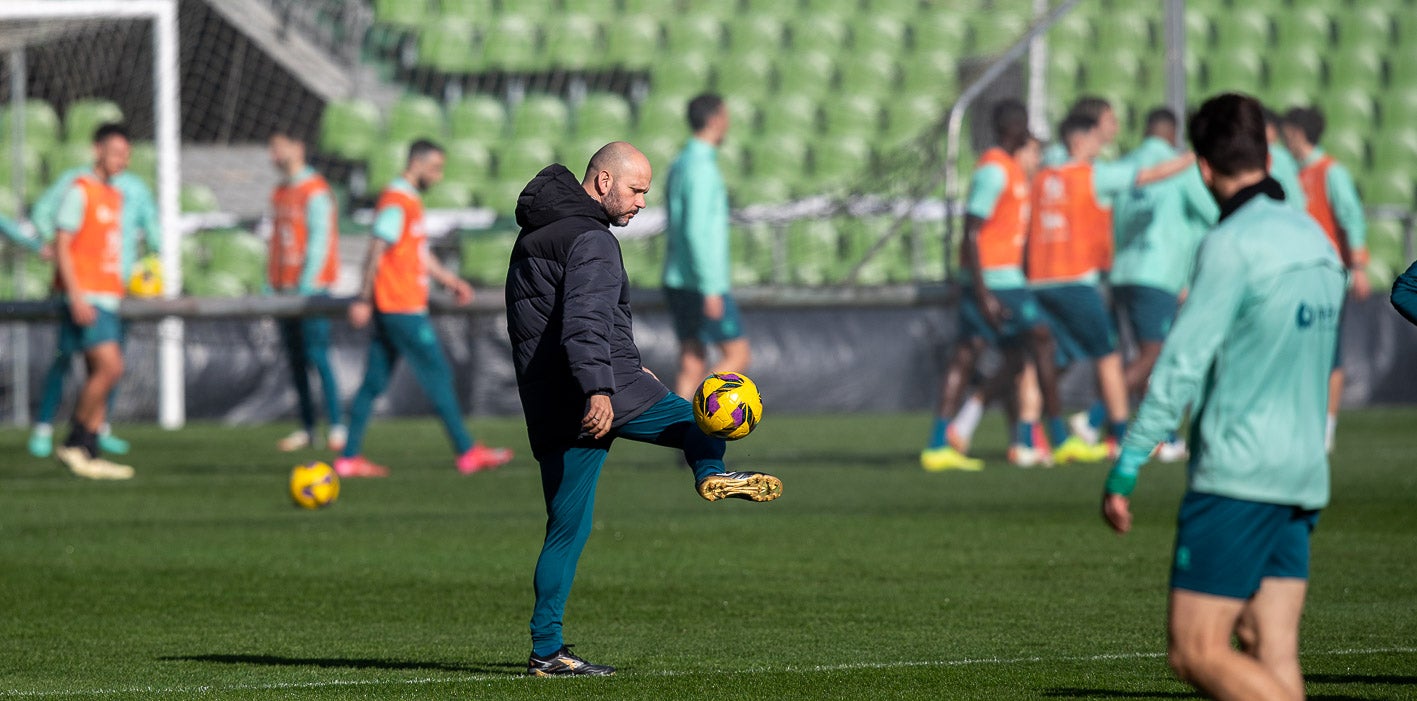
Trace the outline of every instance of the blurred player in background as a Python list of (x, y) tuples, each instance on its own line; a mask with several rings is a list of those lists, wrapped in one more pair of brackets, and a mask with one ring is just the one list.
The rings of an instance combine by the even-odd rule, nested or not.
[[(1192, 164), (1193, 159), (1185, 155), (1144, 169), (1127, 162), (1093, 162), (1102, 148), (1104, 135), (1096, 120), (1082, 115), (1066, 117), (1059, 129), (1060, 137), (1067, 145), (1072, 160), (1063, 165), (1043, 168), (1033, 182), (1033, 208), (1026, 249), (1027, 278), (1058, 336), (1065, 336), (1076, 349), (1095, 363), (1101, 401), (1105, 406), (1110, 432), (1109, 447), (1125, 435), (1129, 404), (1115, 330), (1100, 289), (1100, 274), (1111, 267), (1114, 247), (1110, 201), (1133, 188), (1173, 177)], [(1077, 450), (1053, 456), (1057, 462), (1101, 460), (1108, 454), (1104, 451)], [(1029, 448), (1033, 433), (1020, 428), (1019, 438)]]
[[(971, 180), (960, 258), (969, 288), (960, 298), (959, 339), (954, 346), (942, 386), (940, 407), (927, 445), (920, 458), (922, 467), (929, 471), (982, 469), (983, 461), (968, 457), (969, 438), (983, 405), (978, 400), (969, 416), (961, 416), (965, 393), (978, 359), (990, 344), (1000, 348), (1005, 355), (1000, 384), (1011, 389), (1023, 370), (1025, 349), (1034, 362), (1048, 420), (1048, 437), (1055, 449), (1068, 454), (1063, 445), (1068, 438), (1061, 414), (1053, 339), (1023, 272), (1023, 249), (1030, 208), (1030, 177), (1037, 171), (1042, 144), (1029, 133), (1026, 106), (1015, 100), (1005, 100), (994, 107), (992, 117), (998, 145), (983, 154)], [(951, 425), (959, 419), (970, 425), (958, 432)], [(1025, 458), (1011, 455), (1016, 463)]]
[(716, 94), (701, 94), (689, 102), (687, 114), (692, 137), (672, 165), (667, 178), (667, 244), (663, 281), (667, 302), (680, 344), (680, 365), (675, 389), (681, 397), (690, 398), (706, 375), (707, 346), (716, 344), (722, 355), (713, 372), (746, 372), (751, 360), (749, 344), (743, 333), (738, 309), (730, 293), (729, 210), (726, 186), (715, 158), (730, 125), (726, 102)]
[(1126, 533), (1133, 524), (1129, 501), (1139, 470), (1159, 441), (1177, 424), (1190, 404), (1194, 453), (1179, 516), (1170, 585), (1168, 659), (1179, 676), (1212, 698), (1302, 701), (1306, 697), (1299, 658), (1299, 625), (1306, 597), (1311, 533), (1329, 497), (1329, 470), (1321, 433), (1345, 284), (1343, 266), (1312, 219), (1285, 205), (1282, 185), (1266, 175), (1267, 152), (1261, 106), (1252, 98), (1228, 93), (1205, 102), (1188, 126), (1204, 180), (1220, 206), (1220, 223), (1203, 239), (1186, 300), (1155, 369), (1149, 390), (1104, 489), (1103, 516), (1118, 533)]
[(1300, 170), (1298, 163), (1285, 145), (1281, 135), (1282, 119), (1276, 112), (1266, 107), (1264, 111), (1269, 160), (1269, 174), (1284, 188), (1286, 204), (1307, 212), (1307, 202), (1299, 176)]
[[(1114, 142), (1120, 130), (1120, 123), (1112, 106), (1106, 99), (1095, 96), (1084, 96), (1077, 99), (1070, 108), (1065, 118), (1075, 116), (1085, 117), (1096, 122), (1101, 145), (1099, 153)], [(1046, 146), (1043, 153), (1042, 165), (1046, 167), (1062, 166), (1072, 159), (1065, 141), (1059, 134), (1059, 138)]]
[[(310, 296), (327, 296), (338, 275), (338, 213), (332, 192), (325, 179), (306, 163), (305, 142), (290, 131), (276, 131), (269, 139), (269, 155), (282, 180), (272, 194), (272, 226), (268, 264), (268, 283), (274, 293)], [(315, 443), (316, 411), (308, 373), (312, 368), (319, 377), (330, 427), (327, 436), (328, 447), (337, 452), (343, 450), (348, 435), (341, 422), (340, 397), (337, 382), (327, 357), (331, 322), (326, 317), (281, 318), (279, 326), (298, 399), (301, 428), (280, 441), (277, 448), (289, 452), (309, 447)]]
[(433, 142), (418, 139), (410, 147), (405, 172), (385, 188), (378, 201), (367, 261), (358, 298), (350, 305), (349, 320), (356, 329), (373, 323), (365, 376), (349, 410), (348, 439), (334, 467), (341, 477), (385, 477), (388, 470), (361, 457), (363, 440), (375, 399), (385, 390), (399, 357), (406, 357), (422, 389), (432, 403), (455, 449), (457, 468), (463, 475), (497, 467), (511, 460), (512, 451), (475, 443), (465, 427), (454, 389), (454, 379), (427, 311), (430, 276), (455, 294), (458, 305), (467, 305), (473, 300), (472, 286), (438, 263), (429, 251), (424, 223), (421, 194), (442, 180), (445, 157), (443, 149)]
[(1412, 324), (1417, 325), (1417, 262), (1414, 262), (1404, 273), (1396, 278), (1393, 284), (1390, 296), (1390, 302), (1399, 313)]
[(510, 258), (506, 288), (507, 320), (518, 387), (533, 453), (539, 464), (547, 515), (545, 536), (534, 574), (535, 603), (530, 624), (532, 643), (527, 672), (539, 676), (611, 675), (615, 667), (591, 663), (570, 652), (563, 639), (563, 614), (580, 556), (592, 530), (592, 514), (597, 481), (614, 439), (623, 438), (680, 450), (692, 471), (699, 495), (711, 502), (728, 496), (762, 502), (779, 497), (783, 485), (776, 477), (756, 472), (724, 472), (725, 440), (707, 435), (697, 426), (690, 402), (673, 394), (644, 367), (634, 337), (629, 288), (619, 244), (608, 228), (624, 226), (643, 208), (653, 178), (649, 160), (631, 144), (616, 141), (597, 150), (580, 181), (559, 163), (544, 168), (527, 184), (519, 198), (515, 217), (521, 229)]
[(126, 130), (118, 124), (104, 124), (94, 134), (95, 163), (90, 171), (75, 178), (54, 215), (56, 280), (65, 302), (59, 335), (60, 355), (82, 351), (88, 371), (73, 412), (71, 434), (55, 455), (76, 475), (93, 479), (129, 479), (135, 471), (130, 467), (103, 459), (99, 436), (105, 423), (109, 396), (125, 370), (120, 343), (123, 333), (117, 309), (126, 289), (123, 272), (125, 242), (122, 227), (123, 195), (110, 181), (127, 168), (131, 146)]
[[(1319, 144), (1325, 128), (1325, 118), (1317, 108), (1295, 107), (1286, 112), (1282, 129), (1286, 143), (1301, 165), (1300, 180), (1307, 202), (1308, 212), (1321, 226), (1349, 272), (1352, 297), (1361, 301), (1370, 296), (1371, 288), (1366, 269), (1369, 259), (1366, 243), (1366, 223), (1362, 204), (1349, 171), (1322, 150)], [(1344, 384), (1340, 328), (1338, 351), (1334, 354), (1333, 367), (1330, 380), (1328, 420), (1325, 429), (1325, 446), (1332, 452)]]
[[(133, 277), (141, 246), (145, 246), (149, 256), (160, 254), (162, 237), (154, 197), (149, 187), (141, 177), (127, 170), (112, 174), (108, 183), (122, 195), (120, 277), (126, 286)], [(28, 443), (29, 452), (36, 457), (48, 457), (53, 451), (53, 421), (63, 400), (64, 383), (72, 368), (72, 359), (78, 348), (64, 348), (61, 343), (46, 373), (35, 421)], [(94, 173), (93, 166), (79, 166), (63, 172), (36, 201), (30, 215), (36, 234), (30, 247), (47, 260), (54, 258), (53, 241), (55, 237), (59, 212), (77, 179)], [(103, 452), (118, 455), (126, 454), (130, 448), (128, 443), (113, 434), (109, 423), (105, 421), (99, 432), (99, 444)], [(121, 347), (126, 335), (126, 323), (119, 319), (119, 342)], [(117, 395), (116, 385), (106, 401), (110, 413)]]
[[(1123, 368), (1128, 394), (1139, 399), (1145, 392), (1147, 381), (1178, 309), (1199, 240), (1218, 218), (1218, 208), (1195, 167), (1189, 167), (1180, 176), (1120, 193), (1113, 202), (1113, 231), (1117, 248), (1110, 279), (1114, 311), (1125, 321), (1138, 348), (1137, 356)], [(1155, 166), (1177, 158), (1177, 117), (1170, 109), (1158, 108), (1147, 114), (1144, 141), (1122, 160), (1140, 169)], [(1087, 422), (1073, 429), (1091, 442), (1096, 442), (1108, 416), (1105, 405), (1099, 399), (1089, 413)], [(1185, 443), (1173, 432), (1158, 450), (1158, 458), (1166, 463), (1185, 459)]]

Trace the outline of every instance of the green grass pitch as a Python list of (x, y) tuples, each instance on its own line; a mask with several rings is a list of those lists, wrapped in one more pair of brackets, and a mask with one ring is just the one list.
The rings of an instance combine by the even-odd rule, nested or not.
[[(530, 579), (544, 524), (539, 478), (516, 420), (472, 420), (482, 439), (521, 450), (515, 463), (492, 474), (463, 477), (455, 472), (445, 439), (430, 419), (376, 423), (367, 444), (370, 457), (393, 467), (387, 481), (346, 481), (339, 503), (321, 513), (294, 509), (284, 491), (290, 465), (322, 454), (282, 456), (272, 446), (287, 427), (231, 428), (203, 425), (175, 433), (128, 427), (139, 477), (127, 483), (93, 483), (71, 478), (52, 462), (29, 459), (19, 430), (0, 435), (0, 697), (201, 698), (1033, 699), (1193, 698), (1168, 672), (1163, 658), (1164, 586), (1184, 468), (1154, 464), (1145, 471), (1134, 503), (1139, 522), (1130, 537), (1114, 537), (1096, 514), (1105, 465), (1022, 471), (1003, 464), (1001, 421), (988, 416), (978, 443), (990, 466), (981, 474), (926, 474), (915, 461), (929, 418), (918, 415), (770, 416), (752, 437), (730, 446), (730, 466), (771, 470), (785, 479), (784, 497), (772, 504), (701, 501), (675, 452), (621, 442), (600, 480), (595, 531), (582, 560), (566, 621), (567, 638), (588, 658), (620, 666), (611, 679), (543, 680), (521, 677), (529, 647)], [(1311, 695), (1327, 699), (1415, 699), (1417, 687), (1417, 410), (1385, 409), (1346, 414), (1334, 467), (1335, 497), (1314, 538), (1314, 577), (1302, 646)]]

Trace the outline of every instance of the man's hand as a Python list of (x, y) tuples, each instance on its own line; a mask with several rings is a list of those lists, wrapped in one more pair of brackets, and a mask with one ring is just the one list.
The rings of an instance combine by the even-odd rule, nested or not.
[(1009, 318), (1009, 311), (999, 302), (998, 298), (986, 289), (978, 294), (979, 305), (986, 321), (995, 332), (1001, 332), (1005, 321)]
[(70, 313), (73, 320), (76, 324), (82, 327), (88, 327), (95, 323), (97, 316), (97, 312), (94, 306), (79, 296), (75, 296), (69, 302)]
[(350, 306), (348, 312), (348, 318), (351, 325), (357, 329), (362, 328), (367, 325), (371, 318), (372, 314), (372, 305), (367, 301), (354, 301)]
[(646, 367), (642, 366), (642, 371), (650, 376), (657, 381), (660, 380), (655, 373)]
[(1365, 300), (1371, 295), (1371, 283), (1365, 269), (1359, 268), (1352, 269), (1352, 285), (1351, 294), (1353, 298), (1360, 301)]
[(716, 295), (705, 295), (704, 300), (703, 311), (704, 315), (707, 319), (716, 321), (722, 319), (724, 314), (724, 301), (722, 295), (714, 294)]
[(613, 424), (614, 414), (609, 395), (592, 395), (589, 399), (589, 408), (582, 422), (582, 429), (594, 439), (601, 439), (608, 434)]
[(38, 249), (38, 254), (43, 261), (49, 262), (55, 260), (55, 248), (53, 243), (45, 243)]
[(1130, 509), (1130, 501), (1128, 497), (1111, 493), (1104, 493), (1102, 503), (1102, 514), (1104, 519), (1117, 534), (1126, 534), (1131, 528), (1133, 519)]
[(460, 306), (465, 306), (469, 304), (473, 301), (475, 295), (472, 286), (467, 282), (459, 278), (453, 278), (447, 287), (455, 294), (456, 303)]

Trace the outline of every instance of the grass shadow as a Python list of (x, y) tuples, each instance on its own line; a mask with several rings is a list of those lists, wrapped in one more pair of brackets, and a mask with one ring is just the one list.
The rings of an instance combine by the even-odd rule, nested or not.
[(1044, 691), (1043, 696), (1049, 698), (1105, 699), (1122, 698), (1153, 699), (1195, 699), (1200, 697), (1191, 692), (1162, 692), (1140, 691), (1124, 691), (1104, 689), (1065, 688), (1052, 688)]
[(1305, 676), (1305, 681), (1312, 684), (1352, 684), (1408, 686), (1417, 685), (1417, 676), (1380, 674), (1369, 675), (1361, 674), (1314, 674)]
[(491, 674), (525, 674), (525, 664), (510, 662), (495, 662), (459, 664), (431, 661), (416, 661), (367, 658), (346, 658), (332, 657), (324, 658), (290, 657), (271, 655), (241, 654), (207, 654), (158, 657), (159, 661), (176, 661), (239, 665), (398, 670), (415, 670)]

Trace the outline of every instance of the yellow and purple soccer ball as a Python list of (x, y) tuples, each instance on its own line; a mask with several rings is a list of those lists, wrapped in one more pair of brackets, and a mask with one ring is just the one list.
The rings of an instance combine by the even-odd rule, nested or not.
[(331, 466), (323, 462), (316, 461), (296, 466), (291, 473), (289, 483), (290, 495), (295, 504), (303, 508), (313, 510), (325, 507), (335, 502), (339, 494), (340, 484), (338, 475)]
[(163, 280), (161, 263), (158, 257), (150, 255), (138, 261), (129, 282), (129, 293), (133, 296), (139, 298), (157, 298), (163, 293)]
[(728, 440), (738, 440), (750, 434), (761, 419), (763, 411), (762, 400), (756, 385), (747, 377), (739, 373), (714, 373), (702, 382), (693, 400), (694, 413), (697, 424), (706, 434)]

